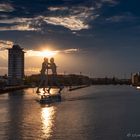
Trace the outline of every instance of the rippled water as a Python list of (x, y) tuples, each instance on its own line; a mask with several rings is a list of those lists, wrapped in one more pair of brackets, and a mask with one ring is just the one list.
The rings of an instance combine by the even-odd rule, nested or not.
[[(0, 140), (48, 140), (46, 139), (55, 140), (119, 140), (136, 139), (140, 139), (140, 108), (139, 110), (140, 102), (140, 90), (127, 86), (93, 86), (87, 88), (73, 91), (69, 92), (65, 88), (62, 94), (62, 102), (59, 102), (48, 105), (43, 105), (39, 104), (36, 100), (37, 96), (34, 89), (29, 89), (22, 91), (17, 91), (0, 95)], [(52, 93), (56, 91), (52, 91)]]

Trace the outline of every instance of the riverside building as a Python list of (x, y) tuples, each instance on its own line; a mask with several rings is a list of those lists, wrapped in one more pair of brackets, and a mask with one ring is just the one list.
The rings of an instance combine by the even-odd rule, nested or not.
[(24, 53), (26, 53), (22, 50), (24, 49), (22, 48), (18, 45), (13, 45), (13, 47), (12, 48), (8, 48), (8, 84), (11, 85), (21, 85), (23, 84), (24, 72)]

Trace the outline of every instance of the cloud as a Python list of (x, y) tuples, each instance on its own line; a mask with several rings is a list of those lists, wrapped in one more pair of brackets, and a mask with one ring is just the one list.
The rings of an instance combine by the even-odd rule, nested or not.
[[(18, 18), (20, 17), (5, 19), (1, 19), (0, 22), (2, 24), (7, 24), (5, 25), (9, 27), (1, 27), (0, 29), (1, 31), (10, 30), (33, 31), (37, 31), (41, 29), (39, 28), (43, 28), (42, 25), (44, 23), (55, 25), (63, 26), (64, 27), (69, 29), (73, 31), (79, 31), (77, 30), (88, 29), (90, 26), (88, 24), (89, 21), (94, 19), (98, 17), (98, 15), (96, 14), (94, 14), (94, 8), (92, 7), (80, 6), (78, 7), (73, 7), (69, 9), (68, 7), (51, 7), (47, 8), (53, 13), (50, 13), (50, 15), (45, 14), (47, 15), (38, 16), (30, 18)], [(62, 11), (64, 10), (67, 12), (63, 14), (62, 13), (62, 12), (59, 13), (59, 11)], [(11, 26), (10, 25), (10, 24), (16, 24)], [(54, 13), (53, 12), (53, 11), (58, 11)]]
[[(12, 47), (14, 43), (12, 41), (4, 40), (0, 40), (0, 60), (1, 60), (7, 61), (8, 57), (8, 51), (5, 49), (10, 48)], [(3, 61), (0, 62), (2, 63)]]
[(70, 8), (66, 7), (48, 7), (48, 10), (51, 11), (61, 11), (68, 10)]
[(4, 40), (0, 40), (0, 51), (5, 50), (7, 48), (11, 48), (13, 46), (13, 42), (11, 41)]
[(38, 30), (32, 27), (29, 26), (31, 25), (25, 24), (27, 25), (22, 24), (20, 25), (16, 25), (5, 27), (0, 27), (0, 31), (35, 31)]
[(72, 49), (68, 49), (63, 51), (65, 53), (69, 53), (78, 52), (79, 50), (80, 49), (73, 48)]
[(109, 3), (115, 5), (119, 3), (115, 0), (101, 0), (101, 2), (105, 3)]
[(124, 20), (125, 19), (127, 18), (124, 16), (119, 16), (121, 15), (117, 16), (113, 16), (106, 19), (107, 21), (114, 22), (119, 22)]
[(4, 14), (0, 14), (0, 17), (1, 19), (8, 18), (8, 15)]
[(5, 24), (5, 26), (1, 27), (0, 26), (0, 31), (12, 30), (25, 31), (38, 31), (42, 28), (43, 28), (42, 24), (45, 23), (49, 24), (62, 26), (69, 29), (73, 31), (78, 31), (83, 29), (87, 29), (91, 27), (88, 24), (89, 21), (97, 18), (98, 16), (97, 14), (93, 14), (94, 9), (93, 7), (87, 8), (89, 7), (85, 7), (81, 6), (83, 7), (73, 7), (70, 9), (69, 9), (65, 7), (51, 7), (48, 9), (53, 10), (67, 10), (68, 14), (64, 15), (60, 14), (60, 16), (56, 15), (52, 15), (48, 16), (46, 15), (33, 17), (31, 18), (18, 18), (20, 17), (15, 18), (5, 19), (1, 19), (0, 22), (1, 24)]
[[(41, 14), (33, 15), (29, 17), (28, 18), (23, 15), (25, 17), (16, 17), (12, 18), (4, 17), (0, 19), (0, 24), (2, 24), (2, 26), (0, 26), (0, 31), (24, 31), (44, 31), (44, 28), (47, 26), (44, 24), (49, 24), (57, 26), (62, 26), (72, 31), (79, 31), (84, 29), (88, 29), (92, 26), (90, 26), (91, 21), (94, 21), (97, 17), (101, 16), (98, 13), (98, 9), (100, 9), (103, 5), (104, 3), (108, 3), (114, 5), (117, 3), (116, 0), (100, 0), (99, 2), (95, 1), (95, 5), (86, 6), (82, 5), (78, 5), (76, 6), (72, 5), (56, 6), (51, 6), (47, 8), (46, 12), (45, 12)], [(13, 11), (15, 9), (9, 4), (0, 4), (0, 7), (7, 7), (7, 10), (9, 7), (9, 11)], [(3, 10), (5, 9), (3, 8), (2, 8)]]
[(33, 18), (21, 18), (15, 17), (17, 18), (13, 18), (1, 19), (0, 22), (1, 23), (5, 24), (3, 23), (7, 24), (10, 24), (23, 23), (29, 22), (33, 20)]
[(114, 6), (118, 4), (119, 2), (116, 0), (101, 0), (99, 1), (95, 1), (95, 4), (97, 9), (101, 9), (104, 5), (104, 4), (108, 4), (110, 6)]
[(13, 6), (8, 3), (3, 3), (1, 4), (0, 5), (0, 12), (11, 12), (15, 10)]
[(74, 16), (71, 16), (69, 17), (46, 17), (45, 20), (47, 23), (55, 25), (60, 25), (65, 27), (66, 28), (70, 29), (71, 30), (75, 30), (88, 29), (89, 27), (90, 26), (86, 24), (81, 20), (76, 18), (78, 17)]
[(25, 50), (26, 52), (26, 56), (29, 57), (34, 57), (32, 56), (41, 57), (39, 56), (43, 57), (41, 56), (46, 57), (51, 57), (57, 54), (59, 52), (57, 51), (48, 51), (50, 50), (43, 51), (29, 50)]
[(35, 22), (38, 18), (33, 19), (35, 18), (9, 18), (11, 19), (6, 19), (0, 20), (1, 25), (2, 24), (5, 24), (5, 26), (0, 27), (0, 31), (9, 31), (7, 30), (12, 31), (16, 31), (14, 30), (21, 31), (34, 31), (41, 30), (37, 27), (32, 27), (36, 25), (34, 24)]
[(59, 16), (55, 16), (45, 17), (44, 18), (45, 21), (50, 24), (64, 26), (64, 27), (69, 29), (73, 31), (75, 30), (76, 31), (84, 29), (89, 29), (90, 27), (88, 23), (89, 21), (94, 19), (98, 17), (98, 15), (96, 14), (94, 14), (94, 9), (95, 11), (94, 7), (78, 6), (80, 7), (70, 7), (72, 8), (64, 7), (52, 7), (48, 8), (52, 11), (61, 10), (67, 10), (66, 14), (67, 13), (69, 14)]
[(106, 21), (113, 22), (127, 22), (134, 21), (138, 19), (138, 17), (136, 17), (129, 13), (126, 13), (122, 15), (117, 15), (107, 18)]

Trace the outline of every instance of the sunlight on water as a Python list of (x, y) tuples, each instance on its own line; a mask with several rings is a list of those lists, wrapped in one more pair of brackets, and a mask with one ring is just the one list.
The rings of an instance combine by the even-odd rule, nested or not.
[(138, 89), (140, 89), (140, 86), (135, 87)]
[[(51, 88), (50, 93), (52, 95), (57, 94), (59, 89), (57, 88)], [(48, 92), (44, 92), (43, 89), (41, 89), (39, 95), (45, 95), (43, 94), (48, 95)]]
[(51, 94), (54, 95), (52, 94), (57, 94), (59, 89), (52, 88), (50, 91)]
[(41, 112), (41, 116), (42, 126), (43, 138), (47, 139), (51, 137), (52, 135), (53, 130), (52, 130), (54, 125), (54, 121), (55, 115), (56, 110), (55, 107), (51, 106), (53, 107), (48, 107), (42, 108)]

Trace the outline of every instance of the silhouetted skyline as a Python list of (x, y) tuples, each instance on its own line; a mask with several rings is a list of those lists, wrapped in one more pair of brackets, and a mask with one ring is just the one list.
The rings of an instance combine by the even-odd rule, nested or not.
[[(140, 56), (139, 54), (140, 50), (140, 12), (139, 7), (140, 1), (138, 0), (117, 0), (46, 0), (32, 0), (28, 1), (10, 0), (1, 0), (0, 4), (0, 72), (3, 74), (7, 72), (7, 54), (4, 48), (9, 46), (14, 43), (18, 44), (28, 52), (25, 56), (25, 73), (30, 74), (39, 72), (40, 64), (42, 60), (43, 56), (40, 57), (38, 54), (41, 49), (48, 49), (59, 52), (59, 55), (55, 55), (58, 66), (58, 72), (75, 73), (79, 73), (81, 72), (85, 74), (98, 77), (107, 76), (111, 76), (128, 77), (131, 73), (140, 71), (140, 62), (139, 64)], [(32, 55), (30, 55), (32, 51)]]

